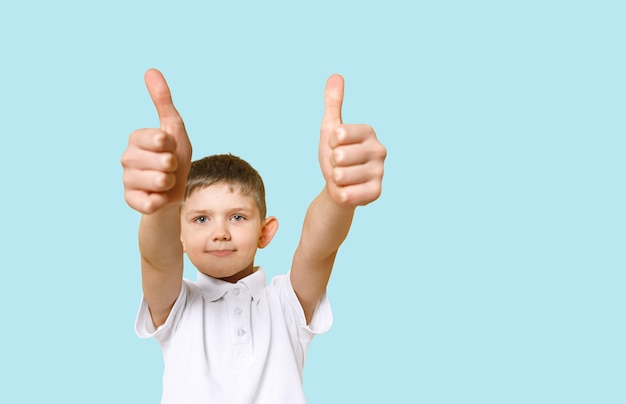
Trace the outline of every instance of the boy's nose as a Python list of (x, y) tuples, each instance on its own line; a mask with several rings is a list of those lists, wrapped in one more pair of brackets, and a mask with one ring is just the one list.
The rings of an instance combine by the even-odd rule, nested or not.
[(226, 241), (230, 240), (230, 234), (226, 226), (225, 226), (221, 224), (216, 224), (216, 225), (213, 229), (212, 236), (212, 240), (215, 241)]

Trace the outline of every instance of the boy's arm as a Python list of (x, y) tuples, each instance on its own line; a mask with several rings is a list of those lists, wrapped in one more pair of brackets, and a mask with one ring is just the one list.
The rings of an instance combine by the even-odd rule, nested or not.
[(179, 207), (184, 195), (187, 176), (189, 170), (192, 150), (182, 119), (173, 105), (170, 91), (165, 80), (160, 72), (151, 69), (145, 73), (145, 82), (158, 114), (160, 123), (160, 129), (143, 129), (133, 132), (129, 138), (129, 144), (121, 159), (124, 170), (123, 178), (125, 198), (129, 206), (142, 214), (139, 230), (139, 247), (141, 256), (142, 282), (144, 297), (148, 304), (154, 325), (158, 327), (165, 322), (182, 286), (183, 262), (183, 251), (180, 239), (180, 222)]
[(303, 308), (307, 322), (311, 320), (315, 309), (321, 297), (325, 292), (338, 249), (348, 234), (356, 207), (365, 205), (377, 199), (381, 194), (386, 149), (378, 140), (373, 129), (367, 125), (343, 125), (341, 118), (344, 85), (342, 76), (334, 75), (327, 80), (324, 98), (325, 110), (320, 131), (319, 162), (326, 184), (321, 193), (313, 201), (306, 212), (300, 241), (293, 258), (291, 273), (292, 286)]

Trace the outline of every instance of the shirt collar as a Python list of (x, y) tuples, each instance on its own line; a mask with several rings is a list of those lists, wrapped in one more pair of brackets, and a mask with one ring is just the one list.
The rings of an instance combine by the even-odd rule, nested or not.
[(235, 284), (211, 277), (198, 271), (197, 276), (196, 284), (201, 287), (206, 297), (211, 301), (215, 301), (224, 296), (227, 292), (231, 290), (237, 285), (240, 287), (245, 286), (249, 291), (252, 296), (253, 300), (259, 300), (265, 287), (266, 279), (264, 271), (261, 267), (257, 267), (255, 271), (250, 275), (240, 280)]

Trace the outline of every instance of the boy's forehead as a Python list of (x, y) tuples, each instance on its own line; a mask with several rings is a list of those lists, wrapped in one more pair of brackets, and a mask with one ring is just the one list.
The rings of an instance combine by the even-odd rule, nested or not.
[(255, 201), (253, 197), (242, 192), (242, 186), (239, 184), (234, 184), (222, 182), (212, 184), (198, 187), (192, 191), (183, 203), (183, 206), (194, 206), (200, 204), (219, 205), (226, 202), (232, 203), (236, 201), (239, 204), (258, 209)]
[(201, 187), (202, 188), (213, 188), (213, 189), (217, 188), (222, 190), (223, 191), (227, 191), (230, 193), (241, 193), (243, 187), (241, 183), (235, 182), (220, 181)]

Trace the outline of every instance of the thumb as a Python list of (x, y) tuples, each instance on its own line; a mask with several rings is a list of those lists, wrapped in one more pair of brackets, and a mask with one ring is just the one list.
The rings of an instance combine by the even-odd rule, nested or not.
[(182, 118), (176, 109), (173, 103), (170, 90), (166, 81), (161, 72), (155, 69), (149, 69), (145, 74), (144, 79), (148, 90), (157, 112), (160, 124), (160, 128), (165, 131), (173, 134), (182, 126), (184, 126)]
[(343, 77), (337, 74), (334, 74), (327, 79), (324, 95), (324, 103), (325, 107), (322, 122), (322, 130), (331, 130), (342, 124), (342, 119), (341, 115), (344, 92), (344, 81)]

